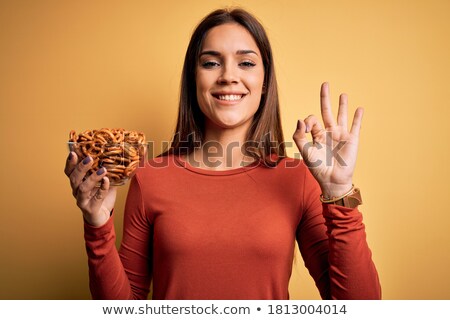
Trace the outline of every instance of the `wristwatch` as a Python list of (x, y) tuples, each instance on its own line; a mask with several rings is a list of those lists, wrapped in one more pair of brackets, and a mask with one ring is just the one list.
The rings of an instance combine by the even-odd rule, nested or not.
[(362, 204), (362, 200), (360, 190), (357, 188), (355, 188), (353, 193), (345, 197), (334, 202), (333, 204), (350, 208), (356, 208), (357, 206)]
[(323, 203), (330, 204), (332, 204), (346, 207), (351, 208), (355, 208), (359, 205), (362, 204), (362, 199), (361, 195), (360, 190), (359, 188), (352, 188), (348, 193), (343, 196), (339, 198), (328, 199), (324, 199), (321, 195), (320, 199)]

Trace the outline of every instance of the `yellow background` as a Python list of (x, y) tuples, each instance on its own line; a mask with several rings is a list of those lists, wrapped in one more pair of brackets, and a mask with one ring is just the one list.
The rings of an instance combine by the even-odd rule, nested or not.
[[(155, 143), (170, 139), (175, 123), (179, 82), (184, 55), (191, 32), (202, 17), (217, 7), (240, 5), (254, 13), (266, 27), (273, 46), (281, 96), (283, 122), (286, 140), (290, 142), (297, 118), (319, 113), (319, 90), (321, 82), (329, 80), (335, 111), (339, 92), (349, 94), (350, 110), (362, 105), (365, 109), (355, 183), (362, 189), (364, 204), (361, 208), (366, 223), (368, 238), (379, 273), (385, 299), (450, 299), (450, 271), (449, 150), (450, 0), (410, 1), (381, 0), (367, 1), (260, 1), (35, 1), (13, 0), (0, 2), (0, 131), (1, 150), (0, 299), (89, 299), (87, 263), (83, 238), (82, 219), (73, 199), (63, 169), (67, 153), (65, 142), (71, 129), (79, 131), (107, 126), (142, 130)], [(290, 287), (292, 299), (318, 299), (318, 295), (298, 253)], [(121, 218), (127, 187), (121, 187), (116, 208), (116, 225), (119, 239), (122, 231)]]

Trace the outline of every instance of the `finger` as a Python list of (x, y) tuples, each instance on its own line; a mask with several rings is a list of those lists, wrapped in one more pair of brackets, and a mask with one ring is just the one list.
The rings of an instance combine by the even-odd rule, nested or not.
[(76, 195), (78, 187), (82, 182), (88, 171), (92, 166), (93, 162), (91, 157), (89, 156), (85, 158), (82, 161), (77, 164), (70, 174), (69, 178), (73, 192), (74, 195)]
[(70, 152), (66, 160), (66, 162), (64, 170), (65, 174), (69, 177), (72, 172), (77, 164), (78, 160), (78, 158), (75, 152), (71, 151), (73, 152)]
[(355, 135), (358, 136), (359, 136), (361, 126), (364, 110), (363, 108), (359, 107), (355, 112), (352, 124), (351, 130), (350, 132)]
[(93, 200), (101, 203), (104, 199), (108, 193), (110, 186), (110, 182), (108, 178), (109, 177), (103, 176), (101, 180), (101, 184), (100, 187), (94, 197)]
[(304, 147), (308, 142), (306, 135), (306, 126), (303, 120), (298, 120), (297, 125), (296, 131), (294, 132), (293, 139), (297, 146), (300, 152), (303, 156), (303, 151)]
[(318, 137), (324, 132), (324, 129), (322, 125), (318, 119), (314, 115), (310, 115), (304, 120), (306, 127), (306, 133), (311, 132), (312, 137), (314, 142), (315, 142)]
[[(105, 176), (107, 172), (106, 168), (101, 168), (94, 173), (89, 176), (86, 180), (81, 183), (77, 191), (77, 200), (81, 202), (82, 202), (90, 197), (94, 188), (96, 188), (99, 182), (102, 181), (103, 177)], [(109, 182), (108, 184), (108, 190), (109, 188)]]
[(337, 121), (338, 125), (346, 129), (347, 131), (347, 118), (348, 102), (348, 98), (346, 94), (344, 93), (340, 95), (339, 102), (339, 107)]
[(326, 82), (322, 84), (320, 96), (321, 96), (321, 112), (325, 127), (327, 128), (335, 125), (335, 122), (333, 118), (329, 94), (329, 84)]

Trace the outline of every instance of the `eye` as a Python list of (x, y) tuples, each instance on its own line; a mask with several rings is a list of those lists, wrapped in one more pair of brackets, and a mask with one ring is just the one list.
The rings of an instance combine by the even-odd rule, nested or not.
[(201, 66), (207, 69), (210, 69), (216, 67), (221, 65), (218, 62), (214, 61), (206, 61), (201, 63)]
[(244, 61), (240, 63), (239, 66), (246, 68), (248, 68), (256, 66), (256, 64), (254, 62), (250, 61)]

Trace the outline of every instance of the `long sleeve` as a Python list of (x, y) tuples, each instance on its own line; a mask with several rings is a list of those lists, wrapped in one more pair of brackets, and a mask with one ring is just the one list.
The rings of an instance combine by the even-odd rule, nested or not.
[(362, 215), (357, 208), (353, 209), (334, 205), (325, 205), (320, 202), (320, 189), (317, 183), (308, 170), (306, 170), (303, 204), (303, 215), (297, 231), (297, 239), (299, 247), (307, 268), (314, 279), (323, 299), (381, 299), (381, 289), (376, 269), (372, 260), (371, 253), (366, 240), (365, 226), (362, 221)]
[(124, 233), (120, 249), (116, 251), (114, 230), (112, 218), (101, 228), (85, 227), (86, 244), (89, 260), (90, 285), (93, 297), (97, 299), (147, 299), (150, 283), (153, 276), (153, 299), (288, 299), (289, 280), (292, 270), (295, 235), (307, 267), (312, 275), (323, 298), (330, 299), (379, 299), (380, 291), (377, 276), (366, 241), (360, 211), (334, 206), (323, 207), (319, 199), (320, 189), (307, 167), (298, 160), (285, 159), (275, 168), (260, 166), (223, 171), (205, 170), (185, 166), (168, 158), (164, 164), (140, 168), (130, 183), (124, 214)]
[(85, 240), (88, 257), (90, 289), (93, 299), (146, 299), (149, 291), (151, 276), (151, 227), (147, 220), (143, 207), (141, 192), (138, 180), (134, 177), (131, 182), (125, 206), (124, 225), (124, 233), (120, 250), (116, 250), (115, 241), (116, 237), (114, 227), (113, 217), (110, 218), (106, 224), (98, 228), (93, 227), (85, 223)]

